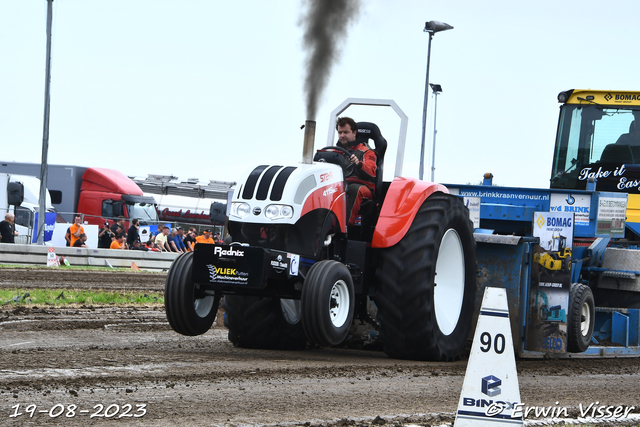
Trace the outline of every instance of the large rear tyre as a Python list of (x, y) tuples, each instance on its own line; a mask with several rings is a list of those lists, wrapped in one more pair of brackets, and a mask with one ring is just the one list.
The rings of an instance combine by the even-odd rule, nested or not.
[(189, 336), (193, 336), (203, 334), (211, 328), (217, 314), (219, 299), (204, 293), (199, 286), (192, 281), (191, 275), (193, 259), (193, 252), (189, 252), (179, 256), (172, 264), (167, 276), (164, 293), (166, 314), (170, 325), (178, 333)]
[(419, 360), (447, 361), (459, 358), (465, 347), (470, 330), (476, 291), (476, 258), (472, 224), (468, 216), (468, 211), (459, 197), (441, 193), (434, 193), (423, 203), (407, 233), (398, 244), (381, 252), (379, 266), (376, 273), (378, 284), (374, 299), (378, 309), (377, 317), (380, 324), (385, 353), (393, 358)]
[(590, 344), (593, 333), (595, 318), (595, 307), (593, 295), (591, 289), (587, 286), (583, 284), (573, 284), (570, 291), (567, 342), (567, 350), (574, 353), (583, 352), (587, 350)]
[(300, 320), (300, 305), (299, 301), (283, 299), (236, 295), (225, 295), (225, 302), (226, 317), (225, 323), (229, 330), (228, 336), (230, 341), (237, 347), (260, 349), (278, 349), (293, 350), (306, 348), (306, 338)]
[(350, 272), (344, 264), (331, 260), (324, 260), (315, 263), (310, 269), (305, 279), (301, 297), (302, 309), (302, 324), (308, 339), (319, 346), (333, 346), (342, 343), (348, 335), (354, 315), (354, 288)]

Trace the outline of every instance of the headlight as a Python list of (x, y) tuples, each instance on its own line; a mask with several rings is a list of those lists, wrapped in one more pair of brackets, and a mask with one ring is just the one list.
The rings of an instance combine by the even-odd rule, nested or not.
[(292, 218), (293, 216), (293, 208), (290, 206), (286, 205), (281, 207), (281, 215), (286, 218)]
[(278, 206), (274, 205), (270, 205), (266, 207), (264, 212), (266, 217), (270, 219), (274, 219), (280, 215), (280, 210)]
[(266, 218), (271, 220), (291, 218), (293, 217), (293, 207), (286, 205), (277, 205), (273, 204), (265, 207), (264, 213)]
[(249, 204), (242, 202), (236, 202), (232, 203), (231, 211), (231, 215), (241, 218), (248, 216), (250, 212), (250, 208)]

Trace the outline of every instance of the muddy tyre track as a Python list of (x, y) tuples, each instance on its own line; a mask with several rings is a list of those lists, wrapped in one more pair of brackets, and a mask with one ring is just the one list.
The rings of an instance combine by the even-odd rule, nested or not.
[[(143, 306), (20, 307), (0, 305), (0, 425), (113, 425), (196, 426), (258, 424), (356, 425), (410, 424), (435, 425), (453, 421), (466, 368), (466, 359), (449, 363), (416, 362), (390, 359), (382, 352), (343, 348), (309, 349), (298, 351), (266, 351), (235, 348), (227, 339), (227, 331), (219, 322), (207, 333), (198, 337), (184, 337), (173, 332), (167, 324), (163, 305)], [(640, 413), (639, 390), (640, 362), (636, 359), (582, 360), (521, 360), (517, 361), (522, 400), (528, 405), (576, 407), (596, 401), (608, 404), (636, 406), (635, 413)], [(72, 274), (73, 280), (95, 289), (112, 285), (123, 286), (123, 278), (132, 275), (136, 279), (125, 286), (139, 286), (149, 290), (161, 290), (164, 277), (134, 273), (113, 278), (81, 272)], [(32, 419), (25, 412), (26, 405), (36, 405), (39, 411), (75, 407), (74, 417), (37, 412)], [(71, 279), (61, 276), (56, 272), (38, 285), (38, 279), (29, 280), (32, 287), (51, 287), (52, 282), (71, 283)], [(1, 283), (25, 283), (24, 272), (16, 271), (14, 278), (5, 271), (0, 276)], [(137, 405), (143, 405), (145, 416), (133, 418)], [(106, 408), (115, 409), (119, 411), (109, 418), (104, 416)], [(23, 415), (14, 417), (16, 404)], [(90, 419), (100, 406), (104, 405), (102, 412)], [(131, 412), (124, 414), (130, 404)]]

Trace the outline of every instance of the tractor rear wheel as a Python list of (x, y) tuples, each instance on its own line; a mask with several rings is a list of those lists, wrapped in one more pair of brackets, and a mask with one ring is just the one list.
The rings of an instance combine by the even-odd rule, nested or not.
[(289, 350), (302, 349), (306, 346), (306, 339), (300, 319), (300, 307), (299, 301), (263, 297), (234, 295), (226, 295), (224, 304), (226, 312), (225, 325), (229, 328), (228, 338), (237, 347), (260, 349), (285, 349)]
[(208, 295), (201, 291), (200, 286), (192, 281), (191, 274), (191, 269), (193, 261), (193, 252), (189, 252), (179, 256), (173, 263), (168, 273), (165, 285), (165, 311), (170, 325), (178, 333), (189, 336), (204, 334), (211, 328), (217, 314), (219, 299), (211, 295)]
[(406, 234), (401, 241), (392, 247), (381, 251), (379, 266), (376, 274), (378, 282), (374, 300), (378, 308), (377, 318), (380, 324), (385, 353), (394, 358), (420, 360), (445, 361), (457, 359), (464, 349), (470, 331), (476, 291), (476, 263), (473, 227), (468, 215), (468, 211), (459, 197), (441, 193), (433, 193), (421, 206)]
[(354, 315), (354, 289), (351, 275), (347, 267), (342, 263), (332, 260), (322, 260), (314, 264), (310, 269), (305, 279), (301, 297), (302, 309), (302, 322), (304, 330), (309, 340), (320, 346), (333, 346), (342, 343), (348, 335)]
[(586, 351), (590, 344), (594, 328), (595, 314), (595, 308), (593, 295), (591, 289), (587, 286), (583, 284), (572, 284), (570, 292), (567, 340), (567, 351), (576, 353)]

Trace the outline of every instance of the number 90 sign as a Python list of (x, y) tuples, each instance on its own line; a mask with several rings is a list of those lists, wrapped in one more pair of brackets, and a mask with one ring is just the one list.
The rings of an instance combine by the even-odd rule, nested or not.
[(497, 334), (493, 340), (492, 339), (491, 334), (487, 332), (483, 332), (480, 336), (480, 341), (482, 345), (480, 348), (482, 352), (486, 353), (492, 350), (492, 346), (495, 353), (500, 354), (504, 353), (506, 341), (504, 335), (500, 333)]

